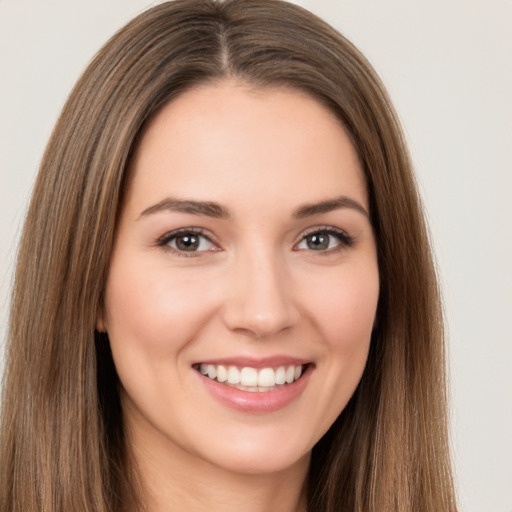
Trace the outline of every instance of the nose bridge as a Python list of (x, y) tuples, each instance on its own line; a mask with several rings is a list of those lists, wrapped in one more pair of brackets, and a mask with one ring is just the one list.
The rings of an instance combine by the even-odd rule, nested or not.
[(291, 292), (291, 278), (286, 265), (278, 250), (260, 242), (251, 245), (237, 255), (233, 270), (231, 292), (230, 297), (225, 306), (225, 321), (230, 329), (246, 331), (257, 337), (262, 337), (272, 335), (290, 327), (298, 320), (298, 315)]

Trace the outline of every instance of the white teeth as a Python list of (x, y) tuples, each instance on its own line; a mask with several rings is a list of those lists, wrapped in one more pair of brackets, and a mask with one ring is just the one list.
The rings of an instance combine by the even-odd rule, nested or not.
[(217, 380), (222, 383), (228, 380), (228, 372), (226, 368), (224, 366), (220, 365), (217, 368)]
[(276, 370), (275, 375), (275, 383), (276, 385), (280, 385), (285, 384), (286, 380), (286, 372), (285, 368), (281, 366)]
[(215, 379), (217, 375), (217, 371), (215, 366), (213, 365), (208, 365), (208, 377), (211, 379)]
[(227, 379), (228, 383), (233, 384), (239, 384), (240, 382), (240, 373), (238, 369), (236, 367), (230, 366), (228, 369), (228, 374)]
[(283, 386), (285, 383), (290, 384), (297, 380), (301, 377), (303, 370), (303, 366), (299, 365), (281, 366), (275, 369), (269, 367), (258, 370), (251, 367), (244, 367), (240, 370), (234, 366), (226, 367), (222, 365), (200, 364), (198, 370), (204, 375), (213, 380), (217, 380), (218, 382), (233, 385), (239, 389), (246, 391), (258, 391), (263, 392), (273, 390), (277, 386)]
[(259, 371), (257, 382), (258, 380), (258, 386), (263, 387), (270, 387), (275, 386), (276, 380), (275, 371), (271, 368), (265, 368)]
[(240, 373), (240, 384), (247, 386), (258, 386), (258, 373), (255, 368), (247, 367), (243, 367)]

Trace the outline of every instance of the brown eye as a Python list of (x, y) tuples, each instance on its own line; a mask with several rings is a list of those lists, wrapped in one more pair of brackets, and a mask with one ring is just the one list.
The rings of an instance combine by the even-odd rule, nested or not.
[(308, 235), (305, 239), (308, 249), (315, 250), (324, 250), (329, 249), (331, 235), (323, 233), (316, 233), (314, 234)]
[(180, 232), (171, 233), (167, 235), (160, 240), (159, 245), (166, 246), (179, 253), (197, 253), (215, 250), (216, 248), (215, 244), (205, 235), (194, 231), (178, 231)]
[(200, 237), (195, 234), (183, 234), (185, 235), (180, 235), (175, 238), (175, 244), (177, 249), (183, 251), (195, 251), (199, 248), (200, 242)]

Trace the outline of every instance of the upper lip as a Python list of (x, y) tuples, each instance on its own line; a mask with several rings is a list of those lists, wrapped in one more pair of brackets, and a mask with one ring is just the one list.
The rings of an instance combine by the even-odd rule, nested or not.
[(222, 358), (208, 359), (197, 361), (192, 365), (203, 364), (243, 367), (250, 367), (259, 369), (264, 368), (276, 368), (281, 366), (304, 365), (311, 363), (311, 360), (282, 355), (279, 355), (270, 357), (260, 358), (244, 356), (239, 357), (235, 356)]

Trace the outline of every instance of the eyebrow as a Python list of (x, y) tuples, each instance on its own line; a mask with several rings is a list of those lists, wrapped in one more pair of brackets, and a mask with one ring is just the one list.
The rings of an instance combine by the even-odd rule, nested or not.
[[(221, 219), (228, 219), (233, 217), (227, 208), (215, 202), (191, 200), (183, 200), (172, 198), (167, 198), (145, 209), (140, 213), (139, 218), (145, 217), (152, 214), (164, 211), (168, 211), (198, 215)], [(316, 215), (327, 213), (338, 209), (347, 208), (353, 209), (367, 217), (370, 217), (367, 211), (361, 204), (355, 200), (345, 196), (341, 196), (336, 198), (320, 202), (303, 205), (299, 207), (293, 212), (292, 217), (297, 219), (301, 219)]]
[(190, 200), (182, 200), (171, 198), (167, 198), (141, 211), (139, 218), (162, 211), (167, 211), (199, 215), (222, 219), (226, 219), (231, 217), (229, 211), (224, 207), (214, 202)]
[(357, 201), (345, 196), (340, 196), (333, 199), (301, 206), (294, 211), (293, 217), (300, 219), (320, 214), (328, 213), (337, 209), (348, 208), (355, 210), (369, 219), (368, 211)]

